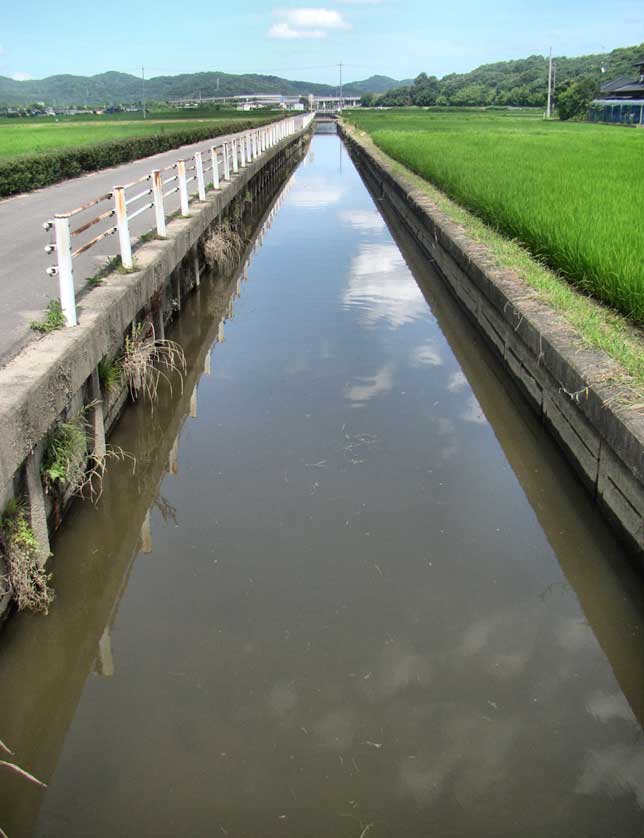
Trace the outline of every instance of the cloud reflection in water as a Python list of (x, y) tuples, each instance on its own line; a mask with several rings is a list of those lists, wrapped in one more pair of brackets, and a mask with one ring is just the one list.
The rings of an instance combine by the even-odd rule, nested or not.
[(410, 280), (407, 266), (395, 243), (378, 243), (362, 242), (356, 255), (352, 258), (348, 285), (343, 294), (343, 304), (347, 308), (360, 310), (360, 322), (371, 327), (383, 319), (394, 329), (412, 322), (427, 313), (427, 305), (416, 283)]

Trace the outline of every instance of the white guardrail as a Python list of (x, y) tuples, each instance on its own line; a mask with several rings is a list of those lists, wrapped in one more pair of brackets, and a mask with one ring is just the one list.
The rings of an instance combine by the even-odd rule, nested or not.
[[(161, 169), (154, 169), (148, 174), (123, 186), (115, 186), (112, 190), (68, 212), (56, 213), (53, 219), (42, 224), (46, 232), (53, 229), (55, 240), (45, 247), (45, 252), (57, 255), (57, 264), (46, 269), (49, 276), (58, 276), (61, 308), (68, 327), (77, 325), (76, 300), (74, 280), (74, 260), (107, 237), (118, 232), (121, 263), (126, 270), (133, 269), (130, 222), (140, 215), (153, 211), (155, 224), (141, 233), (156, 231), (157, 236), (166, 237), (166, 212), (163, 200), (178, 192), (181, 216), (188, 216), (190, 200), (206, 200), (207, 192), (222, 189), (222, 181), (230, 181), (237, 173), (285, 138), (297, 132), (296, 121), (301, 121), (303, 131), (309, 124), (315, 115), (306, 114), (301, 117), (289, 118), (258, 128), (236, 134), (217, 145), (210, 145)], [(108, 226), (88, 241), (73, 249), (74, 240), (91, 228), (106, 221)], [(72, 219), (107, 202), (108, 208), (72, 229)], [(197, 192), (191, 196), (187, 186), (196, 180)], [(206, 174), (211, 174), (207, 189)]]

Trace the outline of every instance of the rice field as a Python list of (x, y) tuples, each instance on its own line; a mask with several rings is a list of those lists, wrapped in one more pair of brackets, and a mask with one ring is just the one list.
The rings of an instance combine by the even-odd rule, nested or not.
[(111, 140), (160, 134), (167, 134), (188, 128), (209, 125), (216, 127), (229, 124), (233, 126), (236, 121), (265, 120), (267, 116), (266, 111), (244, 112), (235, 110), (217, 111), (204, 109), (191, 111), (177, 110), (150, 114), (145, 121), (140, 114), (81, 115), (66, 117), (0, 118), (0, 160), (41, 153), (63, 148), (89, 146)]
[(526, 246), (534, 256), (572, 282), (576, 287), (619, 309), (641, 327), (644, 321), (644, 130), (582, 123), (545, 122), (534, 117), (482, 112), (435, 113), (419, 110), (403, 109), (383, 111), (371, 110), (345, 112), (345, 119), (370, 134), (378, 147), (481, 218), (494, 229)]

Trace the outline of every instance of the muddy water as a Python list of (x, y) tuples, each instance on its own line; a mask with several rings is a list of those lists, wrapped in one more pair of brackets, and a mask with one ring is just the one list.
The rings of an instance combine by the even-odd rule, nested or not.
[(644, 596), (619, 547), (561, 458), (408, 238), (391, 223), (386, 206), (374, 202), (336, 136), (319, 136), (294, 175), (243, 276), (204, 284), (186, 306), (172, 336), (186, 348), (190, 366), (183, 393), (164, 394), (153, 413), (142, 404), (124, 414), (113, 441), (136, 455), (136, 473), (114, 466), (98, 509), (78, 504), (54, 544), (57, 599), (49, 618), (17, 617), (0, 636), (0, 737), (13, 745), (22, 764), (50, 783), (45, 792), (0, 773), (0, 825), (15, 836), (313, 836), (321, 838), (560, 836), (635, 838), (644, 834)]

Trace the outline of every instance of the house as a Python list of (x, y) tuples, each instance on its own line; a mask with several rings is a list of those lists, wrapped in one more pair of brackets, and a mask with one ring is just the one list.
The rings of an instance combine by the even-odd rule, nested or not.
[(632, 65), (638, 70), (637, 78), (623, 76), (606, 83), (600, 87), (600, 98), (595, 99), (591, 104), (589, 114), (589, 119), (594, 122), (601, 122), (627, 124), (634, 124), (644, 127), (644, 56)]

